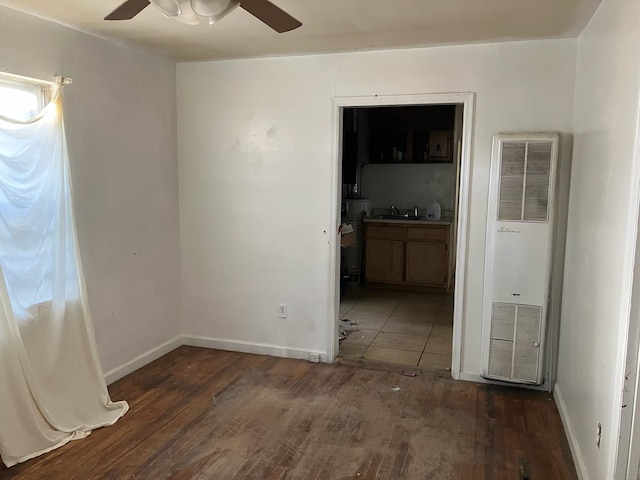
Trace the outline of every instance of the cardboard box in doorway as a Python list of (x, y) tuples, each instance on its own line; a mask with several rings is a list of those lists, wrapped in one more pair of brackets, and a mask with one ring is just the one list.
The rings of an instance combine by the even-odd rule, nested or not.
[(343, 223), (339, 228), (341, 235), (341, 247), (347, 247), (355, 244), (356, 240), (356, 233), (354, 228), (352, 224)]

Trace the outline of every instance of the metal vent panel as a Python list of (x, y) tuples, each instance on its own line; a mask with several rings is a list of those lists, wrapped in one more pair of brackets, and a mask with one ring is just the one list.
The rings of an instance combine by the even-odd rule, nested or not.
[(502, 158), (500, 170), (500, 184), (498, 208), (498, 221), (520, 221), (522, 218), (522, 202), (524, 190), (525, 159), (526, 157), (526, 142), (504, 142), (502, 145)]
[(514, 347), (514, 353), (513, 378), (515, 379), (532, 382), (536, 380), (538, 371), (538, 360), (539, 350), (542, 307), (538, 306), (518, 306), (517, 311), (517, 328)]
[(489, 375), (496, 377), (510, 378), (511, 376), (513, 359), (513, 342), (509, 341), (499, 340), (492, 339), (490, 344), (489, 365)]
[(537, 378), (538, 368), (538, 356), (539, 348), (530, 344), (522, 345), (515, 344), (517, 345), (514, 352), (515, 357), (514, 359), (512, 379), (528, 382), (535, 382)]
[(514, 337), (515, 322), (516, 316), (516, 305), (497, 303), (493, 303), (492, 307), (491, 332), (491, 338), (494, 339), (513, 341)]
[(539, 350), (541, 330), (542, 306), (500, 303), (496, 302), (492, 304), (490, 351), (489, 356), (489, 376), (528, 382), (536, 382), (539, 366)]
[(523, 220), (533, 222), (546, 222), (548, 219), (551, 166), (552, 152), (552, 142), (538, 143), (533, 142), (528, 144), (528, 149), (526, 165), (526, 176), (525, 187)]
[(517, 309), (517, 327), (516, 342), (537, 342), (539, 339), (542, 307), (538, 306), (519, 305)]

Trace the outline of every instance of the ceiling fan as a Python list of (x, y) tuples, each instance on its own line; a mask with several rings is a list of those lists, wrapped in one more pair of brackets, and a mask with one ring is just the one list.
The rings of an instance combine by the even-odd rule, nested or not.
[(268, 0), (127, 0), (103, 19), (105, 20), (128, 20), (134, 17), (149, 5), (152, 4), (167, 16), (188, 24), (198, 24), (202, 18), (212, 24), (225, 16), (239, 6), (244, 9), (276, 31), (282, 33), (298, 28), (302, 23), (272, 3)]

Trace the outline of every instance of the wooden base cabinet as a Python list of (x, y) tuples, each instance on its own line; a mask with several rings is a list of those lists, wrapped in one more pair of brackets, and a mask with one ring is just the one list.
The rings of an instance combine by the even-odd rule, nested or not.
[(438, 243), (429, 243), (407, 242), (406, 247), (406, 282), (414, 284), (421, 284), (445, 287), (447, 283), (447, 261), (448, 253), (446, 244)]
[(366, 257), (366, 277), (368, 281), (391, 282), (402, 282), (404, 262), (403, 255), (403, 241), (395, 241), (372, 239), (367, 242)]
[(449, 254), (448, 249), (450, 229), (448, 225), (416, 225), (380, 224), (371, 222), (366, 224), (365, 243), (366, 252), (365, 271), (365, 277), (367, 284), (385, 284), (408, 287), (422, 287), (446, 289), (448, 285), (448, 268)]

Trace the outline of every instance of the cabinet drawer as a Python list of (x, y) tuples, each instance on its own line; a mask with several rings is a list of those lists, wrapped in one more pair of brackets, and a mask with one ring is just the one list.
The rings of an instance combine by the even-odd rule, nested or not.
[(448, 240), (449, 232), (449, 228), (446, 226), (430, 226), (426, 227), (411, 227), (407, 228), (407, 240), (420, 240), (441, 241), (445, 242)]
[(404, 228), (401, 226), (367, 226), (367, 238), (374, 238), (394, 240), (404, 240)]

